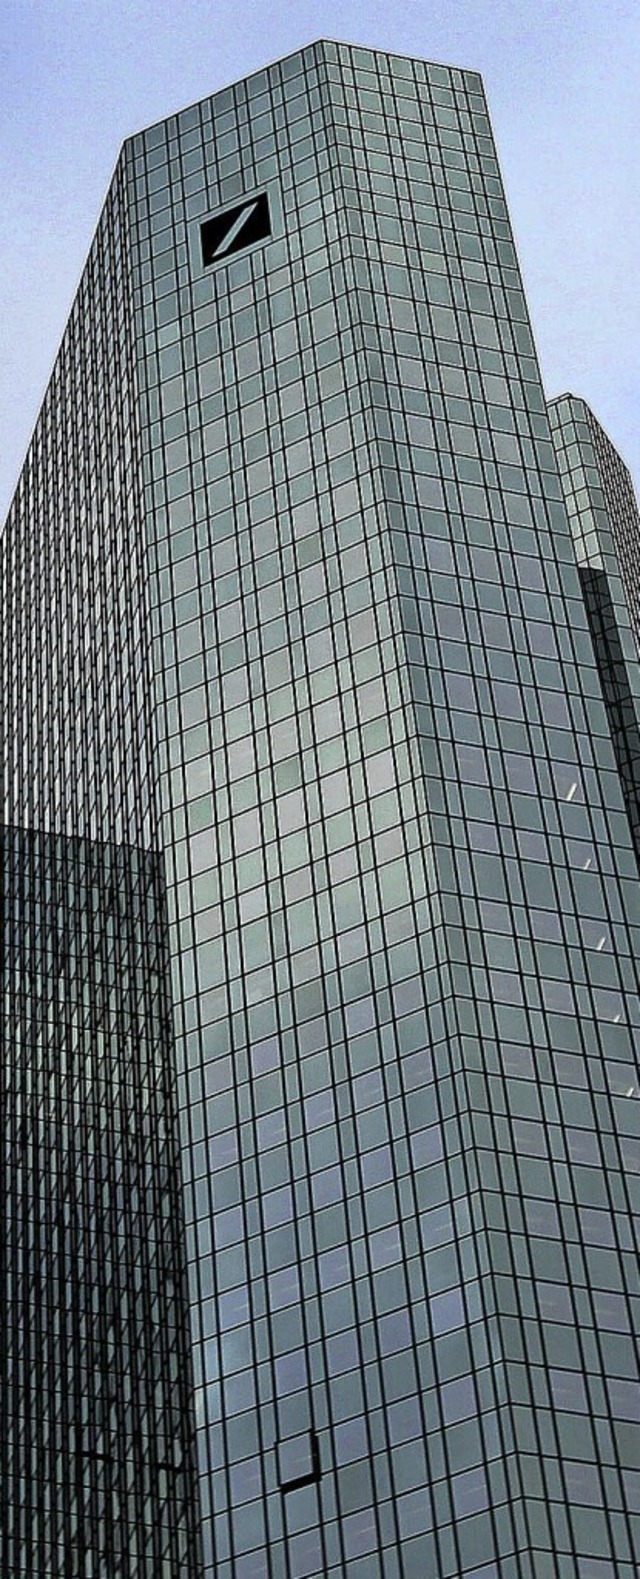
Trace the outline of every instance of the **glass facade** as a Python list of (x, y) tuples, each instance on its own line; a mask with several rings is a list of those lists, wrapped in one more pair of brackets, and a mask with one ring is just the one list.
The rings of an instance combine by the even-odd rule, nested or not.
[(195, 1474), (195, 1424), (181, 1200), (164, 873), (155, 835), (141, 472), (137, 441), (126, 185), (121, 164), (105, 206), (0, 545), (1, 760), (2, 1058), (6, 1146), (3, 1171), (3, 1253), (0, 1282), (3, 1373), (2, 1574), (17, 1579), (111, 1579), (194, 1579), (202, 1574)]
[[(143, 852), (160, 874), (161, 970), (145, 948), (138, 969), (172, 1005), (167, 1146), (180, 1145), (181, 1203), (171, 1214), (188, 1281), (176, 1281), (175, 1331), (191, 1323), (178, 1414), (193, 1383), (201, 1549), (187, 1541), (193, 1571), (215, 1579), (631, 1579), (637, 1571), (640, 1499), (634, 1214), (637, 1173), (638, 901), (636, 826), (566, 478), (579, 465), (562, 401), (547, 412), (480, 79), (470, 73), (321, 42), (126, 143), (2, 546), (8, 710), (5, 819), (21, 829)], [(637, 688), (613, 503), (600, 489), (626, 665)], [(146, 1573), (131, 1549), (122, 1573)], [(93, 1574), (79, 1547), (72, 1572)]]
[(3, 1575), (188, 1577), (200, 1573), (194, 1484), (194, 1426), (185, 1307), (185, 1274), (174, 1119), (175, 1089), (168, 1032), (164, 914), (157, 856), (132, 849), (6, 827), (2, 830), (2, 1027), (5, 1146), (3, 1168), (3, 1451), (2, 1455)]
[(549, 412), (567, 510), (574, 541), (579, 573), (619, 773), (637, 856), (640, 863), (640, 671), (637, 664), (640, 647), (640, 517), (629, 472), (585, 402), (567, 394), (550, 404)]

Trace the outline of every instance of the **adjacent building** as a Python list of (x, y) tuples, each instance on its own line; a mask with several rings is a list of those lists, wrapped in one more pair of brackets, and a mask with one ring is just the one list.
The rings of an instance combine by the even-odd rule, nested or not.
[(568, 395), (550, 403), (548, 408), (587, 615), (623, 793), (637, 857), (640, 863), (640, 672), (637, 661), (640, 650), (640, 524), (633, 486), (628, 470), (585, 402)]
[[(637, 512), (624, 467), (584, 404), (568, 396), (547, 410), (481, 82), (476, 74), (323, 41), (131, 139), (123, 149), (0, 546), (4, 719), (3, 884), (16, 935), (5, 951), (6, 1064), (16, 1119), (8, 1192), (17, 1360), (12, 1393), (15, 1499), (7, 1573), (273, 1579), (635, 1579), (640, 1505), (637, 1212), (638, 1116)], [(46, 1311), (48, 1353), (31, 1385), (37, 1307)], [(81, 1357), (69, 1382), (70, 1333)]]

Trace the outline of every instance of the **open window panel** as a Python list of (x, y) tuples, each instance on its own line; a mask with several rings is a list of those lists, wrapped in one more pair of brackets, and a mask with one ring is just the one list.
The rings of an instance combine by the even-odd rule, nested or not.
[(276, 1444), (280, 1490), (284, 1494), (297, 1490), (320, 1481), (322, 1474), (319, 1437), (314, 1429)]

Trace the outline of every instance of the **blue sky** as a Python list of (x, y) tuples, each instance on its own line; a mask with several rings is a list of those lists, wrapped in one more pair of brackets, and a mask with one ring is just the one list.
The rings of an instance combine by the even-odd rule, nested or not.
[(570, 389), (588, 399), (640, 482), (640, 161), (640, 4), (633, 0), (367, 0), (184, 0), (3, 0), (0, 21), (0, 163), (3, 195), (0, 216), (0, 518), (5, 516), (119, 147), (127, 135), (322, 35), (480, 70), (484, 76), (547, 394)]

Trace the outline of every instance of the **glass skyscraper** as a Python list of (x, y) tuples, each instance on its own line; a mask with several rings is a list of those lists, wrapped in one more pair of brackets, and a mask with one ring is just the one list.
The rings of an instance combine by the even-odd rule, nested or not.
[(476, 74), (323, 41), (131, 139), (123, 148), (0, 546), (3, 688), (4, 1059), (9, 1093), (7, 1574), (276, 1579), (635, 1579), (639, 1559), (640, 1453), (637, 1334), (639, 689), (640, 526), (627, 472), (586, 405), (570, 396), (546, 406), (481, 83)]

